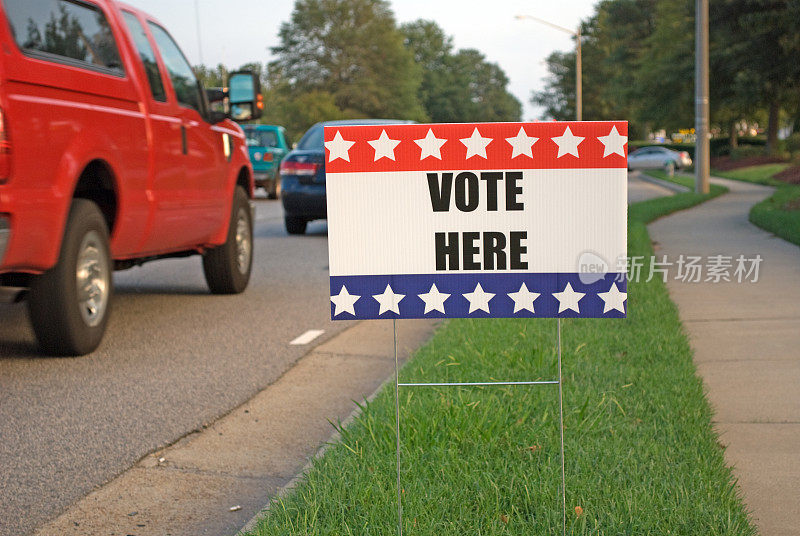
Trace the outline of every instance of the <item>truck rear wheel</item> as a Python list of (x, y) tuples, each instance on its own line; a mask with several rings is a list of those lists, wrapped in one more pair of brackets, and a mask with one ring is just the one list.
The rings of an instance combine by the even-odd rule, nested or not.
[(252, 267), (253, 245), (253, 225), (249, 199), (242, 188), (237, 186), (234, 192), (230, 224), (226, 242), (222, 245), (207, 251), (203, 257), (203, 265), (205, 277), (211, 292), (215, 294), (238, 294), (245, 290), (249, 282)]
[(113, 266), (110, 255), (108, 231), (105, 219), (97, 205), (91, 201), (83, 199), (74, 199), (71, 206), (57, 264), (51, 270), (33, 279), (28, 297), (29, 316), (41, 350), (47, 354), (69, 356), (75, 356), (87, 354), (95, 350), (102, 340), (111, 310), (111, 300), (113, 292)]

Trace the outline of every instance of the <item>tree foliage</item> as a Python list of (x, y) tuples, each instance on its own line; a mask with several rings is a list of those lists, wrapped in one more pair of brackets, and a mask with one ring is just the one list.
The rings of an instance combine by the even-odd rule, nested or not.
[(293, 100), (311, 92), (326, 93), (332, 96), (335, 105), (344, 115), (422, 120), (427, 119), (417, 97), (422, 77), (421, 68), (415, 63), (410, 51), (404, 47), (402, 35), (396, 26), (393, 14), (386, 0), (297, 0), (290, 21), (282, 25), (279, 34), (280, 44), (271, 50), (278, 58), (270, 64), (270, 75)]
[[(694, 120), (695, 1), (688, 0), (603, 0), (597, 4), (593, 16), (582, 24), (584, 108), (584, 119), (622, 118), (631, 121), (631, 130), (640, 135), (661, 128), (672, 130), (693, 126)], [(763, 120), (770, 116), (768, 132), (775, 138), (780, 110), (800, 120), (800, 14), (800, 2), (792, 0), (717, 0), (711, 3), (710, 41), (711, 69), (710, 80), (712, 123), (735, 136), (735, 125), (741, 121)], [(571, 51), (553, 53), (547, 60), (549, 73), (543, 90), (532, 95), (532, 102), (544, 107), (547, 117), (561, 119), (574, 118), (575, 54)]]
[[(290, 19), (279, 30), (280, 44), (271, 50), (277, 58), (265, 67), (258, 63), (241, 66), (260, 74), (265, 107), (261, 122), (284, 125), (294, 139), (318, 121), (351, 118), (392, 118), (440, 122), (515, 121), (521, 118), (521, 104), (507, 89), (509, 80), (500, 66), (487, 60), (480, 51), (472, 49), (454, 51), (453, 40), (434, 21), (418, 20), (398, 27), (387, 0), (297, 0)], [(212, 68), (201, 65), (194, 69), (206, 87), (222, 87), (230, 71), (223, 65)]]
[(405, 37), (405, 44), (412, 52), (417, 65), (422, 66), (423, 76), (419, 92), (419, 97), (430, 119), (435, 122), (519, 121), (521, 115), (521, 103), (507, 91), (508, 79), (505, 73), (497, 64), (488, 62), (483, 54), (473, 49), (453, 51), (452, 39), (434, 22), (422, 19), (402, 25), (401, 30)]

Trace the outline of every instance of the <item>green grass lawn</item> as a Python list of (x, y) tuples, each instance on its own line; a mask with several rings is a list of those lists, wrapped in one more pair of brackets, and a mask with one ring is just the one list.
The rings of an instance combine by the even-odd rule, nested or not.
[(749, 214), (749, 218), (752, 223), (790, 242), (800, 246), (800, 185), (789, 185), (772, 177), (787, 168), (789, 164), (769, 164), (749, 167), (726, 172), (714, 172), (716, 176), (777, 187), (774, 195), (767, 199), (753, 206)]
[[(660, 279), (629, 284), (629, 318), (624, 320), (579, 319), (562, 321), (568, 526), (568, 534), (639, 535), (754, 535), (711, 423), (711, 415), (677, 311)], [(404, 533), (410, 535), (553, 535), (562, 531), (557, 386), (472, 388), (401, 388)], [(296, 489), (274, 502), (253, 535), (391, 535), (396, 533), (396, 492), (394, 413), (394, 389), (388, 386), (341, 434), (341, 439), (315, 462)], [(556, 320), (461, 320), (448, 321), (401, 371), (401, 381), (449, 381), (553, 379), (557, 375), (554, 344)], [(629, 210), (629, 254), (650, 256), (652, 248), (645, 224), (662, 215), (700, 203), (709, 197), (687, 193), (635, 204)]]
[(756, 225), (800, 247), (800, 185), (783, 185), (776, 189), (775, 193), (767, 199), (753, 206), (749, 214), (750, 221)]
[(789, 167), (789, 164), (783, 163), (770, 164), (747, 167), (728, 171), (714, 171), (712, 175), (720, 177), (773, 186), (785, 186), (785, 183), (778, 181), (771, 177)]

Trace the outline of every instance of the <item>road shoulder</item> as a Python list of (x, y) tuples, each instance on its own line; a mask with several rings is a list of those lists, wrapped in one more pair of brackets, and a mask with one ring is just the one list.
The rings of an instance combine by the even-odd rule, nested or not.
[[(253, 398), (206, 428), (145, 457), (133, 467), (71, 506), (57, 518), (35, 532), (39, 536), (79, 536), (123, 534), (163, 536), (230, 535), (239, 530), (264, 507), (270, 497), (290, 483), (335, 431), (332, 425), (347, 418), (357, 409), (356, 402), (373, 394), (394, 371), (392, 322), (360, 322), (309, 352), (278, 380)], [(431, 337), (436, 325), (432, 320), (398, 321), (398, 353), (402, 361)]]

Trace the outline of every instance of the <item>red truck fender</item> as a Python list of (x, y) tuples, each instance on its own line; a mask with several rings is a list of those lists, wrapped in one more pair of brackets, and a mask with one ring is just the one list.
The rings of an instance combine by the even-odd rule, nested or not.
[[(255, 184), (244, 135), (240, 127), (231, 121), (228, 120), (212, 127), (213, 130), (229, 135), (231, 144), (231, 161), (241, 165), (232, 165), (226, 180), (226, 206), (230, 208), (233, 202), (233, 194), (237, 185), (242, 185), (250, 199), (254, 199)], [(214, 246), (224, 243), (226, 240), (230, 223), (230, 218), (226, 218), (224, 223), (218, 232), (214, 234), (211, 241)]]

